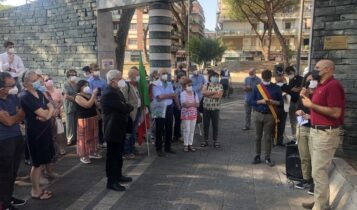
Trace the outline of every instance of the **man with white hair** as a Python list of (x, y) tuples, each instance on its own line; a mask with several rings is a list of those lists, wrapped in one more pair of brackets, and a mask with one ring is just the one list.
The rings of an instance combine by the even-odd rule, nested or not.
[(245, 127), (241, 130), (244, 130), (245, 131), (250, 129), (251, 122), (251, 118), (252, 106), (250, 103), (250, 98), (251, 100), (253, 90), (256, 85), (261, 83), (261, 79), (260, 78), (256, 76), (256, 69), (254, 68), (250, 68), (249, 71), (249, 76), (245, 78), (244, 82), (244, 86), (243, 88), (245, 92), (245, 116), (246, 114), (245, 121)]
[(104, 134), (103, 138), (107, 143), (106, 176), (107, 174), (107, 188), (116, 191), (124, 191), (127, 189), (119, 183), (123, 182), (131, 182), (133, 178), (122, 176), (122, 170), (123, 160), (122, 158), (124, 141), (125, 139), (127, 124), (129, 113), (133, 110), (133, 106), (127, 103), (126, 102), (122, 92), (121, 92), (119, 88), (121, 85), (122, 77), (122, 73), (117, 70), (110, 70), (107, 74), (107, 80), (108, 86), (102, 95), (101, 102), (103, 114), (104, 130)]
[(162, 137), (165, 129), (165, 152), (173, 154), (175, 153), (171, 147), (172, 134), (173, 120), (173, 104), (174, 100), (177, 104), (177, 107), (181, 107), (178, 103), (177, 96), (174, 92), (172, 83), (168, 81), (168, 71), (165, 69), (159, 69), (159, 77), (160, 79), (155, 82), (155, 86), (153, 86), (153, 90), (154, 104), (158, 104), (162, 102), (164, 103), (164, 111), (162, 112), (164, 116), (160, 116), (155, 119), (156, 125), (156, 143), (155, 143), (158, 156), (161, 157), (165, 156), (162, 150), (163, 149), (162, 142)]

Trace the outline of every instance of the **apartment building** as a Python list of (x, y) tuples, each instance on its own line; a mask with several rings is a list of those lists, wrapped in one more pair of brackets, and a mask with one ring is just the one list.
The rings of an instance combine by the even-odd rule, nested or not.
[[(251, 24), (247, 21), (238, 21), (231, 18), (229, 14), (229, 9), (224, 0), (218, 0), (217, 25), (217, 36), (221, 38), (228, 48), (223, 57), (222, 62), (233, 61), (264, 60), (264, 57), (261, 51), (261, 43), (254, 29), (255, 29), (262, 35), (264, 31), (264, 25), (262, 22), (258, 22)], [(299, 7), (293, 8), (285, 8), (283, 12), (275, 15), (276, 22), (288, 45), (291, 58), (295, 57), (298, 46), (298, 34), (300, 21), (299, 14)], [(303, 38), (302, 59), (308, 59), (309, 36), (311, 27), (312, 5), (311, 0), (305, 0)], [(282, 61), (281, 46), (273, 31), (271, 46), (271, 52), (269, 60), (274, 61)], [(263, 43), (266, 47), (268, 43), (267, 35)]]
[[(149, 22), (148, 8), (142, 7), (144, 8), (137, 8), (131, 22), (130, 28), (127, 40), (124, 65), (124, 71), (128, 70), (132, 65), (138, 65), (140, 53), (141, 52), (144, 57), (143, 61), (146, 68), (149, 69), (149, 64), (146, 59), (144, 53), (144, 31), (147, 27)], [(177, 63), (186, 61), (186, 54), (184, 44), (181, 33), (181, 27), (173, 16), (172, 21), (172, 30), (171, 34), (172, 44), (171, 48), (172, 58), (172, 67), (174, 68)], [(190, 17), (190, 23), (191, 35), (204, 36), (204, 25), (205, 19), (203, 10), (201, 6), (198, 1), (192, 2), (192, 11)], [(113, 23), (114, 29), (113, 34), (115, 37), (119, 28), (120, 12), (118, 11), (113, 11)], [(147, 49), (149, 54), (149, 45), (150, 41), (149, 37), (149, 33), (147, 33), (146, 44)], [(179, 4), (173, 4), (177, 11), (181, 11), (181, 8)]]

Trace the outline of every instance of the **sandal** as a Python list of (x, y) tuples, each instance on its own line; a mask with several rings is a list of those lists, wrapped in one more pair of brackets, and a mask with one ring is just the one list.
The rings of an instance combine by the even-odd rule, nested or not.
[(31, 193), (31, 198), (37, 200), (47, 200), (51, 198), (52, 198), (52, 192), (44, 190), (43, 190), (41, 194), (37, 196), (33, 196)]
[(184, 147), (183, 151), (186, 152), (188, 152), (189, 151), (189, 147), (188, 146), (184, 146)]
[(205, 141), (200, 144), (201, 147), (205, 147), (209, 146), (208, 141)]
[(218, 142), (214, 142), (214, 148), (220, 148), (221, 147), (219, 143)]

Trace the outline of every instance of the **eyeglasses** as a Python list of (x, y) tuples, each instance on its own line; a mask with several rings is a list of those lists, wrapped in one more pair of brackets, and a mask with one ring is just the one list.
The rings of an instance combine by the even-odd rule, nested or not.
[(49, 78), (45, 80), (45, 82), (49, 82), (48, 81), (53, 79)]

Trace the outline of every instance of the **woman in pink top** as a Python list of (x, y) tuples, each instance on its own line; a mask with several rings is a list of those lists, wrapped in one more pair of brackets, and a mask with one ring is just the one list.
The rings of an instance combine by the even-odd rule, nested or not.
[(190, 151), (194, 152), (197, 150), (192, 146), (197, 116), (197, 108), (199, 105), (199, 100), (197, 95), (192, 89), (192, 80), (188, 79), (186, 79), (183, 83), (183, 90), (181, 94), (180, 93), (181, 111), (181, 117), (183, 129), (184, 139), (184, 151), (186, 152)]

